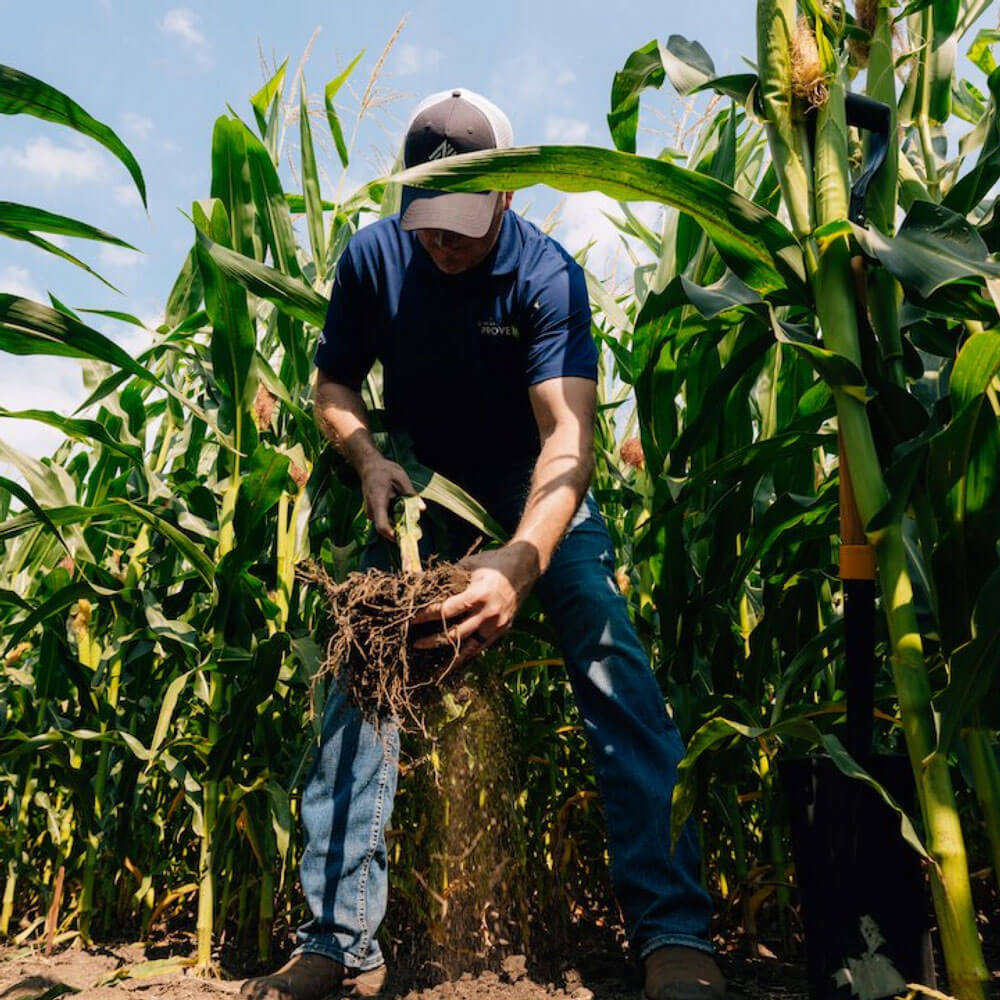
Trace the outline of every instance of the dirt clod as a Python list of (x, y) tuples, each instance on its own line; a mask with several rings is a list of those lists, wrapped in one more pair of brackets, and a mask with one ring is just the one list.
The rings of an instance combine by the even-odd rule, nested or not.
[(520, 954), (506, 956), (501, 965), (502, 971), (509, 982), (514, 983), (523, 978), (527, 973), (527, 959), (525, 955)]
[(452, 675), (460, 654), (457, 644), (448, 643), (434, 649), (415, 649), (411, 642), (419, 636), (438, 630), (437, 623), (414, 627), (413, 616), (465, 588), (470, 573), (451, 563), (430, 564), (422, 573), (400, 573), (377, 570), (352, 573), (341, 583), (334, 582), (320, 565), (312, 564), (300, 570), (301, 577), (322, 587), (329, 611), (331, 635), (328, 643), (326, 659), (315, 680), (334, 674), (343, 684), (350, 700), (371, 720), (394, 718), (423, 730), (424, 708), (439, 701), (442, 685)]

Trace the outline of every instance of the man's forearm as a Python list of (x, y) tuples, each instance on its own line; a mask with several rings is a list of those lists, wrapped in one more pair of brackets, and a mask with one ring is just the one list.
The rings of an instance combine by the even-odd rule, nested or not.
[(345, 386), (320, 376), (316, 389), (314, 414), (317, 424), (324, 435), (359, 473), (367, 461), (380, 455), (372, 437), (368, 424), (366, 408), (360, 394)]
[(594, 465), (592, 449), (588, 447), (581, 449), (578, 435), (571, 433), (553, 433), (544, 442), (533, 472), (530, 490), (521, 519), (509, 545), (522, 543), (537, 554), (537, 574), (544, 573), (573, 516), (578, 509), (589, 487)]
[(406, 471), (396, 463), (386, 459), (376, 447), (369, 429), (364, 403), (359, 393), (320, 374), (317, 383), (315, 401), (315, 419), (323, 434), (356, 470), (359, 476), (367, 514), (380, 534), (389, 539), (396, 537), (390, 516), (390, 507), (395, 497), (412, 495), (415, 491)]

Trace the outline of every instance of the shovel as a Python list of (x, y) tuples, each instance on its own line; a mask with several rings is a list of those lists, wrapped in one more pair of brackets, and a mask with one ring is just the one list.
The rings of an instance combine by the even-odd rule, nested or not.
[[(788, 808), (793, 856), (802, 909), (811, 997), (815, 1000), (857, 997), (870, 1000), (906, 995), (908, 982), (933, 986), (926, 891), (918, 854), (902, 839), (898, 815), (867, 785), (843, 774), (825, 753), (779, 761), (779, 773)], [(842, 442), (840, 449), (840, 572), (844, 595), (846, 682), (846, 747), (854, 758), (909, 814), (915, 807), (915, 792), (909, 760), (905, 755), (876, 754), (873, 749), (875, 616), (875, 555), (867, 542), (854, 497)], [(872, 132), (864, 169), (852, 188), (850, 215), (855, 223), (862, 218), (866, 190), (885, 158), (891, 121), (889, 107), (862, 96), (847, 96), (847, 123)]]

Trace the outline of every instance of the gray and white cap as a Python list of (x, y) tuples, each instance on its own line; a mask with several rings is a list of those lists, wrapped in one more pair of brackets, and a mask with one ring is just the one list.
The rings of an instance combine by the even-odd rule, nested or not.
[[(404, 144), (404, 164), (407, 168), (441, 158), (480, 150), (509, 148), (514, 143), (510, 120), (496, 105), (477, 93), (462, 88), (433, 94), (421, 101), (410, 118)], [(499, 194), (495, 191), (472, 193), (453, 193), (403, 186), (401, 205), (401, 225), (404, 230), (430, 228), (447, 230), (474, 238), (482, 237), (489, 229)]]

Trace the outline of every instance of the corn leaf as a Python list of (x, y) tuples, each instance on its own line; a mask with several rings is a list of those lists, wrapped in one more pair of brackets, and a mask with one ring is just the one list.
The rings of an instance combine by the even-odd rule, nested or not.
[(661, 62), (667, 76), (680, 95), (685, 96), (703, 88), (715, 78), (716, 72), (714, 63), (707, 51), (700, 43), (675, 34), (670, 36), (660, 51)]
[(120, 510), (113, 502), (94, 506), (69, 504), (57, 507), (33, 508), (9, 518), (0, 524), (0, 541), (14, 538), (27, 531), (41, 525), (54, 532), (60, 527), (73, 526), (92, 521), (96, 522), (120, 515)]
[(973, 279), (985, 280), (988, 288), (995, 285), (1000, 276), (1000, 264), (990, 259), (987, 246), (973, 226), (961, 215), (943, 206), (917, 200), (911, 209), (895, 238), (889, 238), (870, 228), (854, 227), (854, 234), (865, 253), (881, 262), (905, 288), (926, 299), (945, 284)]
[[(306, 209), (305, 197), (301, 194), (291, 193), (285, 193), (284, 197), (290, 212), (296, 215), (300, 215), (305, 213)], [(324, 212), (335, 211), (338, 209), (338, 203), (324, 199), (321, 202)]]
[[(232, 424), (236, 426), (249, 399), (251, 387), (249, 377), (256, 344), (254, 327), (250, 318), (245, 289), (225, 277), (216, 266), (208, 253), (204, 242), (199, 238), (196, 245), (205, 294), (206, 308), (212, 323), (211, 358), (216, 382), (228, 399), (231, 410)], [(206, 235), (216, 242), (224, 242), (229, 238), (230, 230), (225, 208), (219, 199), (213, 199), (205, 205), (195, 203), (194, 216), (199, 236)]]
[(635, 153), (639, 110), (639, 103), (641, 92), (650, 87), (660, 88), (665, 78), (659, 43), (654, 39), (629, 55), (623, 69), (614, 75), (611, 96), (611, 110), (607, 117), (609, 128), (616, 148), (627, 153)]
[(756, 311), (763, 315), (767, 312), (764, 300), (729, 270), (718, 281), (708, 286), (700, 286), (681, 274), (680, 279), (685, 295), (705, 320), (712, 320), (731, 310)]
[(0, 202), (0, 230), (9, 235), (18, 232), (30, 233), (41, 232), (103, 242), (134, 250), (135, 247), (123, 240), (105, 231), (80, 221), (35, 207), (11, 202)]
[(699, 728), (689, 742), (685, 756), (678, 767), (678, 777), (673, 796), (670, 822), (672, 843), (676, 843), (683, 827), (691, 813), (695, 799), (694, 766), (704, 753), (736, 738), (751, 740), (773, 737), (787, 737), (804, 740), (810, 744), (824, 747), (839, 770), (848, 777), (858, 780), (872, 788), (899, 817), (902, 837), (928, 862), (932, 860), (908, 816), (881, 784), (877, 781), (849, 755), (837, 737), (820, 732), (812, 721), (803, 715), (786, 719), (768, 728), (751, 726), (720, 717), (713, 718)]
[(92, 275), (113, 291), (120, 292), (118, 288), (82, 260), (58, 245), (29, 231), (21, 229), (7, 229), (0, 220), (0, 234), (29, 244), (43, 251), (58, 257), (78, 267)]
[(150, 756), (155, 756), (165, 740), (172, 721), (179, 697), (190, 678), (197, 671), (191, 670), (176, 676), (167, 686), (163, 694), (157, 719), (149, 749)]
[(662, 161), (594, 147), (550, 146), (481, 152), (446, 158), (395, 174), (393, 182), (458, 191), (515, 190), (542, 182), (563, 191), (599, 191), (619, 201), (645, 200), (666, 204), (692, 216), (706, 232), (727, 264), (748, 285), (763, 294), (787, 289), (798, 295), (804, 295), (802, 257), (797, 241), (776, 217), (717, 179)]
[(58, 529), (48, 516), (44, 509), (40, 506), (33, 495), (16, 482), (0, 475), (0, 486), (23, 503), (26, 508), (54, 535), (64, 550), (69, 553), (69, 549)]
[(272, 105), (276, 105), (280, 100), (288, 59), (286, 58), (275, 73), (264, 85), (261, 89), (251, 96), (250, 101), (262, 138), (267, 137), (268, 127), (268, 117), (272, 109)]
[(288, 476), (289, 458), (267, 445), (260, 444), (253, 452), (241, 479), (235, 512), (234, 524), (237, 550), (246, 557), (245, 562), (250, 563), (257, 557), (262, 546), (266, 544), (266, 538), (257, 536), (263, 520), (276, 504), (282, 493), (295, 487)]
[(418, 493), (423, 497), (434, 502), (467, 521), (495, 541), (505, 542), (508, 537), (507, 533), (499, 523), (495, 521), (482, 505), (466, 491), (456, 484), (437, 473), (433, 473), (425, 467), (411, 459), (403, 457), (401, 461)]
[(88, 308), (78, 308), (75, 312), (90, 315), (97, 315), (117, 320), (126, 324), (138, 327), (145, 330), (148, 330), (144, 322), (134, 315), (116, 310)]
[(216, 120), (212, 135), (212, 165), (211, 198), (219, 200), (224, 208), (230, 235), (226, 243), (242, 253), (255, 257), (262, 255), (255, 229), (255, 211), (249, 165), (247, 161), (245, 137), (249, 134), (244, 124), (237, 119), (221, 116)]
[(199, 241), (221, 273), (234, 280), (255, 295), (269, 300), (284, 313), (318, 328), (324, 325), (327, 305), (326, 300), (302, 281), (286, 276), (279, 271), (237, 253), (209, 239), (204, 233), (199, 233)]
[(321, 281), (325, 275), (325, 250), (323, 212), (318, 173), (309, 117), (308, 101), (303, 80), (301, 85), (299, 110), (300, 124), (301, 164), (309, 240), (316, 269), (316, 278)]
[(950, 379), (950, 391), (954, 413), (959, 414), (969, 405), (976, 401), (986, 391), (1000, 367), (1000, 330), (982, 331), (970, 338), (961, 349)]
[(45, 424), (61, 431), (69, 437), (79, 441), (94, 441), (110, 451), (121, 456), (141, 469), (144, 463), (144, 457), (141, 448), (121, 441), (102, 424), (95, 420), (63, 417), (52, 411), (34, 409), (18, 411), (10, 411), (0, 406), (0, 418), (26, 419)]
[(136, 361), (113, 341), (77, 320), (45, 305), (0, 292), (0, 350), (19, 355), (48, 355), (104, 361), (152, 383), (160, 385), (159, 379)]
[(346, 169), (349, 162), (349, 152), (346, 145), (341, 124), (334, 105), (334, 99), (343, 84), (353, 71), (364, 54), (363, 48), (347, 66), (344, 71), (327, 84), (324, 93), (324, 98), (327, 120), (342, 166)]
[(1000, 605), (1000, 569), (996, 569), (980, 591), (972, 619), (972, 638), (954, 651), (950, 659), (949, 684), (935, 700), (935, 704), (942, 715), (938, 745), (941, 752), (948, 753), (963, 727), (969, 724), (971, 712), (980, 710), (982, 723), (992, 727), (997, 725), (1000, 719), (995, 693), (1000, 672), (1000, 618), (995, 611)]
[(955, 364), (958, 380), (954, 419), (930, 440), (925, 485), (938, 520), (939, 538), (932, 557), (938, 592), (948, 597), (940, 601), (938, 610), (943, 648), (953, 649), (966, 640), (977, 596), (998, 563), (996, 546), (1000, 509), (1000, 424), (984, 392), (1000, 364), (999, 333), (985, 332), (972, 337), (959, 356), (962, 365)]
[(931, 122), (945, 123), (952, 111), (952, 88), (958, 40), (956, 29), (963, 0), (922, 0), (909, 5), (903, 12), (908, 18), (908, 35), (918, 54), (910, 63), (910, 71), (900, 99), (900, 118), (907, 123), (926, 115)]
[(6, 653), (12, 648), (37, 625), (67, 609), (82, 598), (109, 597), (115, 592), (97, 587), (86, 581), (78, 581), (61, 588), (24, 618), (16, 624), (3, 650)]
[(140, 364), (117, 344), (95, 330), (55, 309), (12, 295), (0, 293), (0, 351), (23, 356), (45, 355), (103, 361), (156, 386), (166, 392), (217, 432), (227, 448), (233, 446), (230, 435), (222, 433), (214, 420), (201, 407)]
[(144, 206), (146, 205), (146, 192), (144, 179), (138, 163), (129, 149), (109, 126), (93, 118), (78, 104), (66, 95), (42, 81), (9, 66), (0, 65), (0, 114), (26, 114), (69, 127), (101, 144), (122, 162), (130, 174), (138, 190)]
[(948, 208), (963, 215), (969, 215), (989, 193), (1000, 178), (1000, 69), (995, 69), (989, 77), (990, 100), (982, 126), (986, 132), (980, 154), (974, 167), (955, 183), (944, 199), (943, 204)]
[(204, 290), (197, 262), (196, 250), (193, 246), (188, 253), (168, 297), (165, 309), (164, 324), (171, 329), (176, 328), (196, 310), (203, 299)]
[(247, 130), (244, 138), (253, 194), (266, 248), (270, 249), (274, 266), (285, 274), (298, 278), (301, 273), (296, 255), (296, 244), (289, 209), (276, 168), (267, 149)]
[(809, 363), (830, 387), (853, 396), (863, 402), (872, 395), (862, 370), (849, 359), (840, 354), (821, 346), (804, 331), (775, 319), (771, 326), (778, 341), (788, 345)]
[(153, 528), (171, 542), (181, 555), (186, 558), (209, 587), (213, 586), (214, 572), (214, 564), (207, 554), (190, 538), (179, 529), (165, 520), (151, 509), (141, 504), (120, 497), (114, 499), (112, 506), (119, 506), (119, 516), (133, 516)]

